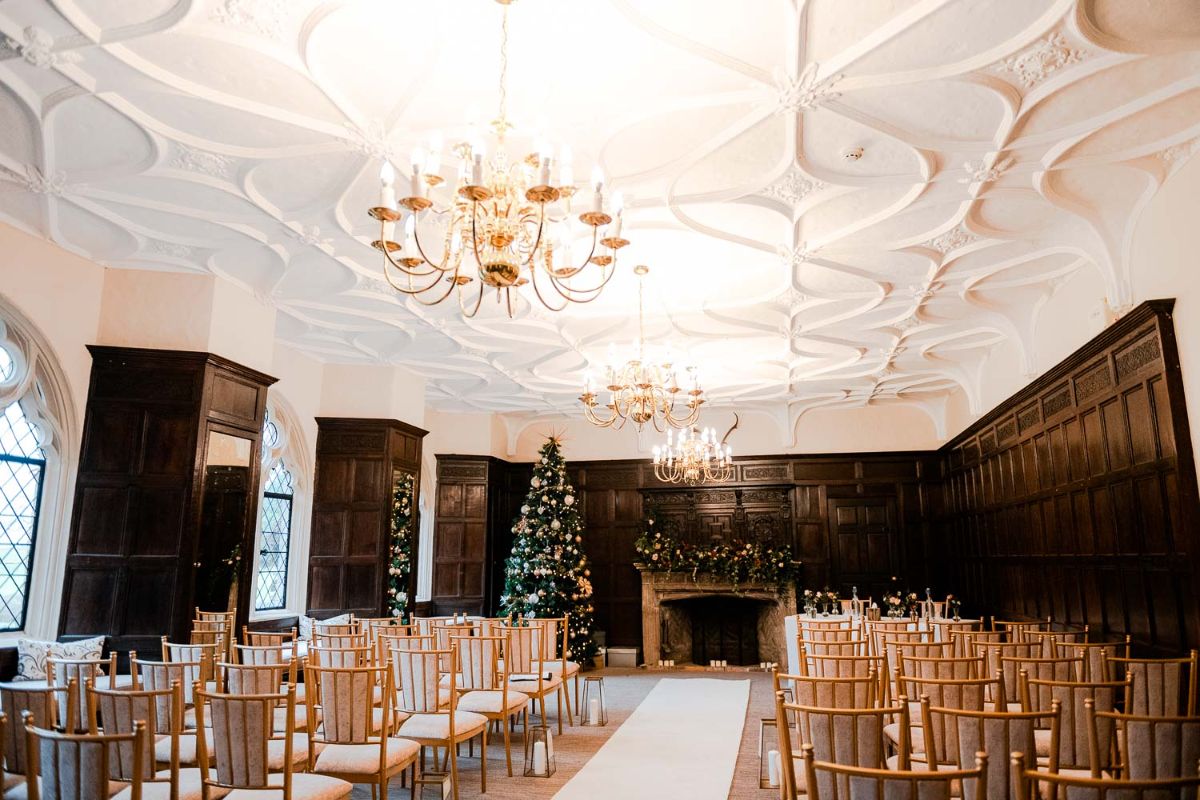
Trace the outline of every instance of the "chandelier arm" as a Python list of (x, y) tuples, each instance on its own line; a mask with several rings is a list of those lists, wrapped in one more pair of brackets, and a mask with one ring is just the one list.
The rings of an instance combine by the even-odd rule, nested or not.
[[(461, 289), (458, 295), (460, 309), (466, 318), (474, 318), (480, 309), (485, 290), (485, 287), (482, 281), (480, 281), (478, 295), (474, 306), (472, 310), (468, 312), (463, 302), (463, 297)], [(454, 278), (457, 278), (458, 269), (456, 269)]]
[[(561, 311), (566, 308), (570, 301), (570, 298), (565, 298), (565, 302), (557, 308), (553, 307), (542, 295), (538, 282), (537, 275), (538, 271), (536, 265), (531, 271), (531, 281), (536, 295), (541, 303), (549, 310), (553, 312)], [(553, 284), (553, 276), (551, 278)]]
[(416, 244), (417, 250), (423, 261), (433, 269), (443, 273), (450, 271), (448, 264), (450, 256), (450, 247), (446, 248), (439, 264), (434, 263), (426, 254), (421, 243), (419, 231), (418, 227), (414, 223), (413, 237)]
[[(437, 268), (423, 272), (417, 272), (402, 263), (397, 262), (385, 246), (381, 251), (385, 258), (386, 263), (385, 268), (385, 274), (387, 264), (411, 277), (423, 277), (434, 274)], [(430, 264), (431, 267), (435, 266)]]
[[(556, 290), (562, 296), (567, 300), (574, 303), (581, 304), (592, 302), (599, 297), (600, 293), (611, 280), (617, 270), (615, 260), (605, 278), (599, 285), (585, 290), (578, 290), (568, 286), (560, 286), (559, 279), (550, 274), (551, 281)], [(589, 294), (592, 296), (583, 298), (572, 296), (570, 293), (576, 292), (582, 295)]]
[[(452, 280), (447, 280), (448, 286), (446, 291), (439, 297), (431, 302), (424, 301), (417, 295), (420, 293), (409, 293), (416, 301), (425, 306), (431, 307), (439, 304), (444, 301), (458, 285)], [(425, 289), (422, 292), (432, 288), (436, 283), (436, 281)]]
[(478, 200), (472, 200), (471, 219), (471, 231), (472, 249), (478, 266), (482, 271), (483, 264), (483, 260), (479, 252), (478, 246), (477, 225), (477, 218)]
[[(539, 203), (540, 214), (538, 220), (536, 237), (527, 257), (521, 267), (530, 267), (534, 264), (534, 259), (538, 251), (544, 229), (545, 219), (545, 203)], [(532, 267), (536, 270), (536, 266)]]
[(592, 406), (585, 404), (584, 410), (585, 416), (591, 424), (604, 428), (611, 427), (617, 421), (618, 417), (615, 411), (606, 419), (596, 415)]
[[(426, 292), (433, 288), (436, 284), (436, 279), (428, 285), (420, 289), (406, 288), (396, 283), (385, 266), (383, 273), (386, 281), (393, 289), (404, 294), (412, 296)], [(405, 272), (406, 277), (408, 277), (411, 286), (412, 277), (424, 277), (424, 275), (418, 276)]]

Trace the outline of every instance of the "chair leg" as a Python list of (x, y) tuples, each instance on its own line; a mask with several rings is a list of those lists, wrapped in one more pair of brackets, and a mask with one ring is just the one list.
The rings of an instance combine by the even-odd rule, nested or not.
[(563, 700), (564, 688), (562, 684), (560, 684), (556, 692), (556, 710), (558, 733), (561, 737), (563, 733)]
[(420, 765), (420, 760), (418, 759), (412, 764), (412, 772), (410, 784), (410, 800), (416, 800), (416, 793), (419, 777), (419, 773), (418, 769)]
[(459, 784), (456, 749), (454, 743), (448, 741), (447, 751), (449, 762), (452, 787), (452, 794), (453, 800), (459, 800)]
[(510, 727), (508, 723), (512, 717), (505, 716), (502, 724), (504, 744), (505, 748), (507, 772), (509, 778), (513, 777), (512, 766), (510, 736)]
[(481, 735), (481, 794), (486, 793), (487, 773), (487, 743), (488, 731), (486, 725)]
[(545, 695), (542, 695), (539, 699), (540, 712), (541, 716), (542, 725), (545, 726), (547, 725), (546, 709), (546, 704)]
[(565, 702), (566, 709), (567, 725), (574, 727), (574, 711), (571, 700), (571, 694), (564, 679), (562, 687), (562, 696)]

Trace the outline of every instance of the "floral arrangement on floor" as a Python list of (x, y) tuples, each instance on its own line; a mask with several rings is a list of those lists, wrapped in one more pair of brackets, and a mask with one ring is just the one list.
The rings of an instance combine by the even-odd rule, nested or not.
[(736, 541), (705, 546), (698, 546), (682, 541), (672, 534), (657, 528), (653, 509), (648, 514), (645, 530), (635, 543), (635, 549), (640, 559), (639, 570), (689, 573), (696, 582), (702, 574), (729, 581), (735, 589), (744, 582), (784, 587), (794, 583), (798, 574), (798, 562), (794, 561), (791, 548), (785, 545), (769, 546), (754, 542)]
[(828, 613), (832, 614), (839, 613), (841, 609), (840, 595), (826, 586), (822, 590), (816, 591), (809, 589), (804, 590), (801, 598), (802, 606), (806, 613)]
[(398, 478), (394, 491), (392, 507), (391, 540), (389, 547), (388, 590), (388, 603), (391, 616), (403, 619), (407, 613), (409, 577), (411, 573), (412, 526), (413, 514), (412, 506), (415, 477), (411, 474), (405, 473)]

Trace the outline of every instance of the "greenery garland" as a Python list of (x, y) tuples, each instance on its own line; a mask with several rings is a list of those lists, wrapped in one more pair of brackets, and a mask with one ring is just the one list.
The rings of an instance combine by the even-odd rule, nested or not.
[(767, 546), (760, 543), (737, 540), (700, 547), (681, 540), (672, 534), (655, 528), (655, 517), (652, 509), (646, 521), (646, 528), (634, 544), (641, 561), (638, 568), (644, 571), (675, 573), (690, 573), (693, 581), (697, 583), (701, 574), (731, 583), (736, 591), (740, 584), (747, 583), (777, 586), (782, 589), (794, 584), (799, 574), (799, 562), (794, 561), (791, 548), (787, 546)]
[(412, 474), (404, 473), (399, 479), (394, 490), (392, 506), (391, 540), (389, 549), (390, 559), (388, 574), (388, 603), (391, 616), (404, 619), (408, 611), (408, 585), (411, 572), (412, 527), (413, 513), (412, 505), (414, 490), (415, 478)]

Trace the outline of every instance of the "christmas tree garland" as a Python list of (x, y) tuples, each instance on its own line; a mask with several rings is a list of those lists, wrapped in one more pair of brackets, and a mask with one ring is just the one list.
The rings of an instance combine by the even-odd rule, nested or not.
[(391, 616), (403, 619), (408, 611), (408, 585), (411, 572), (412, 527), (413, 513), (412, 505), (415, 480), (413, 474), (405, 473), (399, 477), (394, 490), (392, 508), (391, 539), (389, 549), (388, 590), (388, 602)]
[(568, 481), (560, 441), (551, 436), (539, 451), (539, 461), (535, 462), (529, 492), (512, 529), (514, 536), (512, 551), (505, 565), (505, 586), (501, 601), (503, 612), (519, 619), (566, 617), (568, 630), (567, 657), (582, 664), (589, 664), (598, 649), (593, 637), (593, 592), (587, 558), (583, 551), (583, 525), (573, 488)]
[(652, 510), (647, 518), (645, 530), (634, 544), (641, 561), (638, 568), (644, 571), (690, 574), (694, 582), (698, 582), (701, 575), (709, 576), (732, 584), (736, 592), (738, 586), (745, 583), (776, 586), (782, 589), (794, 584), (799, 574), (799, 563), (794, 561), (791, 548), (785, 545), (771, 546), (738, 540), (701, 547), (682, 541), (677, 537), (655, 527), (655, 518)]

